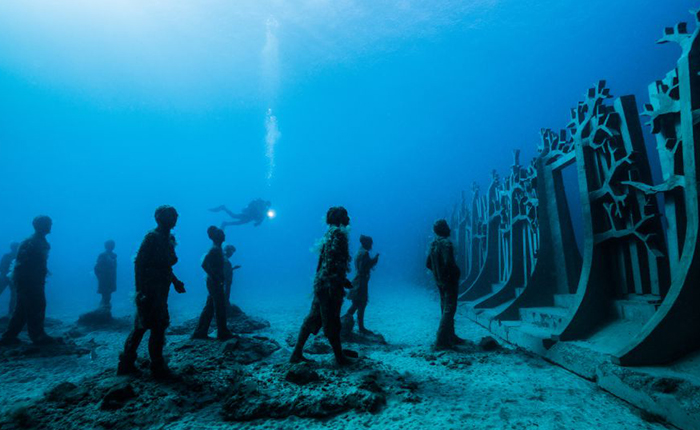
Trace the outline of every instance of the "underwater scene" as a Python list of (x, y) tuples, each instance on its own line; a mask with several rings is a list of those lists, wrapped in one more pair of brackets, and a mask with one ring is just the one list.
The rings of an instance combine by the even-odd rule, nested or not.
[(306, 429), (700, 430), (700, 2), (689, 0), (204, 0), (5, 0), (0, 3), (0, 429)]

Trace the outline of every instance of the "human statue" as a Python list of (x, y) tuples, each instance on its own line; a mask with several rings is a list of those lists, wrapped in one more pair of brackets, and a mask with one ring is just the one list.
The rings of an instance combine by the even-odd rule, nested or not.
[(16, 302), (7, 329), (0, 340), (0, 344), (10, 344), (19, 343), (18, 336), (26, 324), (29, 336), (33, 343), (41, 345), (53, 343), (55, 339), (47, 335), (44, 329), (45, 313), (46, 308), (45, 287), (46, 278), (49, 272), (47, 264), (50, 246), (45, 236), (51, 233), (52, 221), (50, 217), (42, 215), (33, 219), (34, 234), (22, 242), (18, 249), (11, 277), (11, 282), (16, 292)]
[(98, 280), (98, 292), (102, 297), (100, 304), (100, 308), (107, 311), (111, 310), (111, 296), (116, 290), (117, 268), (117, 256), (114, 252), (115, 244), (114, 240), (107, 240), (104, 245), (105, 251), (100, 254), (94, 267), (94, 272)]
[(135, 258), (136, 315), (134, 327), (128, 336), (123, 351), (120, 355), (117, 373), (121, 375), (139, 373), (135, 363), (137, 356), (137, 350), (146, 331), (151, 330), (148, 347), (150, 357), (152, 374), (157, 378), (165, 378), (171, 375), (163, 356), (163, 350), (165, 342), (165, 332), (169, 324), (168, 297), (171, 284), (177, 293), (185, 293), (184, 283), (175, 276), (172, 269), (178, 260), (175, 250), (176, 240), (171, 232), (178, 220), (178, 212), (171, 206), (165, 205), (157, 208), (155, 212), (157, 227), (146, 234)]
[(356, 274), (352, 282), (353, 287), (348, 294), (348, 298), (353, 303), (343, 317), (343, 326), (347, 325), (352, 326), (354, 312), (357, 312), (357, 317), (359, 332), (363, 334), (372, 334), (372, 332), (365, 327), (364, 320), (365, 310), (368, 303), (368, 287), (371, 271), (376, 265), (380, 256), (377, 254), (371, 258), (369, 253), (373, 246), (373, 240), (370, 236), (361, 235), (360, 239), (361, 247), (355, 258), (355, 264)]
[(200, 316), (198, 324), (192, 337), (194, 339), (207, 339), (210, 325), (213, 317), (216, 316), (217, 334), (217, 339), (224, 341), (234, 337), (227, 327), (226, 322), (226, 308), (227, 302), (224, 289), (225, 287), (225, 263), (226, 259), (222, 247), (225, 237), (224, 231), (214, 226), (208, 228), (207, 233), (212, 242), (212, 246), (206, 255), (203, 260), (202, 267), (206, 274), (206, 283), (208, 294), (205, 306)]
[(232, 221), (224, 221), (221, 226), (222, 230), (229, 226), (241, 225), (253, 222), (255, 226), (259, 226), (266, 218), (271, 207), (271, 202), (261, 199), (255, 199), (248, 204), (240, 213), (234, 213), (223, 205), (209, 210), (213, 212), (220, 212), (222, 211), (229, 215)]
[(431, 244), (426, 266), (433, 274), (440, 294), (441, 316), (435, 347), (437, 349), (449, 349), (464, 341), (455, 335), (454, 318), (457, 307), (458, 290), (460, 275), (460, 270), (455, 261), (453, 244), (449, 238), (451, 231), (446, 221), (442, 219), (435, 222), (433, 229), (436, 236)]
[(241, 265), (233, 265), (230, 260), (236, 251), (235, 245), (226, 245), (224, 248), (224, 288), (225, 300), (227, 311), (227, 317), (231, 317), (231, 315), (241, 313), (240, 309), (232, 304), (231, 305), (230, 298), (233, 279), (234, 271), (240, 269)]
[(311, 334), (317, 335), (321, 327), (332, 348), (336, 361), (340, 365), (350, 364), (351, 360), (345, 355), (342, 349), (340, 335), (341, 324), (340, 315), (345, 289), (352, 288), (352, 284), (347, 278), (351, 258), (349, 253), (348, 232), (348, 227), (350, 220), (346, 209), (342, 207), (332, 207), (327, 211), (326, 220), (329, 227), (323, 238), (313, 287), (314, 294), (310, 312), (304, 321), (300, 330), (295, 348), (290, 359), (292, 363), (308, 361), (303, 355), (303, 347)]
[(16, 296), (15, 289), (12, 282), (11, 275), (12, 267), (17, 255), (19, 247), (19, 242), (12, 242), (10, 245), (10, 251), (2, 256), (0, 259), (0, 296), (6, 289), (10, 291), (10, 298), (8, 315), (11, 315), (16, 301)]

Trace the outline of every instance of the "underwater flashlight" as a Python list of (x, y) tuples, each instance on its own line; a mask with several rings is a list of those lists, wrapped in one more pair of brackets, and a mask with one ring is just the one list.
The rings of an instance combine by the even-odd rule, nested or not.
[(270, 209), (267, 213), (268, 218), (272, 219), (275, 218), (276, 214), (275, 210)]

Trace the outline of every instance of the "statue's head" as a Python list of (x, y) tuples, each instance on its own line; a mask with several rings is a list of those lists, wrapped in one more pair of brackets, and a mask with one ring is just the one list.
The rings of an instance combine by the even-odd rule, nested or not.
[(104, 244), (105, 249), (108, 251), (112, 251), (114, 250), (116, 245), (114, 240), (107, 240)]
[(328, 211), (326, 217), (326, 221), (328, 225), (335, 226), (345, 226), (349, 225), (350, 221), (347, 210), (341, 206), (331, 207)]
[(215, 244), (220, 245), (225, 241), (225, 234), (223, 230), (215, 226), (210, 226), (207, 230), (208, 237), (212, 240)]
[(34, 218), (32, 224), (36, 233), (43, 235), (48, 235), (51, 231), (52, 225), (52, 221), (50, 217), (43, 215), (41, 215)]
[(226, 258), (231, 258), (236, 251), (236, 250), (235, 246), (231, 245), (226, 245), (228, 246), (225, 246), (224, 250)]
[(433, 228), (434, 233), (439, 236), (445, 238), (449, 237), (451, 233), (450, 227), (445, 219), (440, 219), (435, 222)]
[(363, 248), (367, 250), (371, 250), (373, 245), (373, 238), (365, 235), (361, 235), (360, 238), (360, 242)]
[(178, 219), (178, 214), (175, 208), (171, 206), (167, 205), (162, 205), (157, 208), (155, 212), (155, 219), (159, 227), (164, 228), (169, 230), (175, 227)]

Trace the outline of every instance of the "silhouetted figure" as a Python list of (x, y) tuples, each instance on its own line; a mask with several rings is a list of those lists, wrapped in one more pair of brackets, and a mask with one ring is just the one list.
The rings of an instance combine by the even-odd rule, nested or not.
[(203, 260), (202, 267), (207, 275), (206, 282), (207, 289), (209, 294), (204, 308), (200, 316), (199, 323), (192, 337), (194, 339), (207, 339), (210, 325), (213, 317), (216, 316), (217, 332), (217, 339), (222, 340), (227, 340), (233, 338), (232, 334), (226, 326), (226, 308), (227, 302), (224, 289), (225, 279), (225, 259), (222, 247), (225, 237), (224, 231), (212, 225), (207, 231), (209, 237), (212, 241), (213, 245)]
[(368, 286), (371, 270), (376, 266), (379, 257), (379, 253), (373, 258), (370, 257), (369, 252), (372, 248), (373, 244), (373, 239), (368, 236), (361, 235), (360, 239), (361, 247), (355, 258), (356, 277), (353, 280), (353, 288), (348, 295), (348, 299), (352, 301), (352, 305), (348, 310), (344, 317), (344, 325), (348, 321), (351, 325), (353, 316), (357, 310), (358, 320), (358, 326), (360, 333), (367, 334), (373, 333), (366, 329), (364, 323), (365, 310), (368, 302)]
[(14, 262), (18, 252), (19, 243), (13, 241), (10, 245), (10, 252), (4, 254), (0, 260), (0, 296), (8, 288), (10, 292), (10, 299), (8, 316), (12, 314), (16, 301), (16, 294), (10, 274)]
[(435, 222), (433, 229), (437, 237), (432, 242), (426, 264), (428, 269), (432, 271), (440, 293), (441, 313), (441, 319), (437, 334), (436, 349), (444, 349), (449, 348), (464, 341), (456, 336), (454, 326), (454, 317), (456, 312), (460, 271), (455, 261), (453, 245), (449, 238), (451, 231), (446, 221), (442, 219)]
[(170, 322), (167, 302), (171, 283), (177, 293), (185, 293), (184, 284), (174, 274), (172, 268), (178, 261), (175, 251), (176, 241), (170, 231), (175, 227), (178, 217), (177, 211), (173, 207), (165, 205), (157, 208), (155, 214), (157, 228), (147, 233), (135, 257), (136, 315), (134, 328), (127, 338), (123, 352), (119, 358), (118, 374), (139, 373), (135, 364), (139, 344), (147, 330), (151, 330), (148, 347), (151, 363), (151, 371), (156, 378), (168, 377), (170, 373), (163, 357), (163, 349), (165, 341), (165, 332)]
[(7, 329), (0, 340), (1, 344), (10, 344), (19, 342), (17, 337), (26, 324), (29, 336), (34, 344), (46, 344), (51, 343), (55, 340), (44, 332), (44, 325), (46, 304), (45, 293), (45, 281), (48, 274), (47, 262), (50, 246), (45, 237), (51, 232), (52, 220), (47, 216), (38, 216), (32, 221), (35, 233), (23, 242), (19, 247), (12, 273), (12, 280), (16, 293), (17, 300)]
[(116, 291), (117, 261), (117, 255), (113, 252), (115, 248), (115, 241), (109, 240), (104, 243), (105, 251), (99, 255), (94, 268), (94, 272), (98, 280), (98, 292), (102, 297), (100, 307), (107, 312), (111, 309), (111, 294)]
[(234, 313), (240, 313), (241, 311), (238, 307), (231, 304), (230, 299), (234, 271), (242, 267), (239, 265), (233, 266), (230, 260), (236, 250), (235, 246), (231, 245), (224, 246), (224, 253), (225, 257), (224, 262), (224, 291), (227, 310), (227, 317), (230, 317)]
[(259, 226), (265, 219), (271, 206), (271, 202), (260, 199), (255, 199), (248, 204), (240, 213), (235, 213), (226, 208), (224, 205), (210, 209), (210, 211), (215, 212), (225, 211), (234, 221), (224, 221), (220, 227), (224, 229), (228, 226), (241, 225), (254, 222), (254, 226)]
[(342, 207), (332, 207), (327, 212), (326, 221), (329, 227), (322, 241), (316, 275), (314, 281), (314, 296), (310, 312), (303, 322), (295, 348), (290, 359), (292, 363), (303, 361), (308, 361), (303, 355), (303, 347), (311, 334), (317, 335), (322, 326), (334, 353), (336, 361), (341, 365), (351, 362), (342, 351), (340, 336), (341, 323), (340, 315), (344, 294), (344, 289), (353, 287), (347, 276), (350, 260), (348, 245), (347, 227), (350, 221), (346, 210)]

